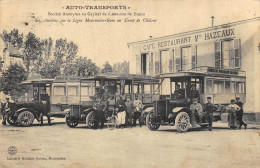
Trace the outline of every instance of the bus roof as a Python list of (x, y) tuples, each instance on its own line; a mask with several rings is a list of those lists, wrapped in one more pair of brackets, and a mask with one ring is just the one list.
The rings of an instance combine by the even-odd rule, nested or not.
[(80, 79), (83, 80), (97, 80), (101, 79), (114, 80), (132, 80), (137, 81), (152, 80), (152, 81), (156, 79), (154, 79), (150, 76), (145, 75), (131, 74), (126, 74), (110, 73), (102, 73), (104, 74), (94, 75), (96, 76), (91, 76), (84, 78)]
[(220, 77), (237, 77), (244, 78), (246, 77), (246, 73), (245, 71), (241, 71), (236, 69), (215, 69), (217, 68), (202, 66), (204, 67), (197, 67), (193, 69), (185, 71), (179, 71), (175, 73), (169, 73), (161, 74), (155, 77), (156, 78), (164, 78), (181, 77), (197, 77), (201, 76)]
[(20, 84), (32, 84), (36, 83), (39, 84), (37, 83), (42, 84), (47, 83), (45, 84), (53, 83), (54, 79), (48, 78), (38, 78), (34, 79), (29, 79), (25, 81), (24, 81)]

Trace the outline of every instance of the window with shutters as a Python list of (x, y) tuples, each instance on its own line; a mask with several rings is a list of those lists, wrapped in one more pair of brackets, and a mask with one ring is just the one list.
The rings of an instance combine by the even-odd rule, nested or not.
[(226, 39), (228, 40), (219, 41), (215, 42), (215, 68), (221, 69), (240, 68), (241, 60), (240, 43), (240, 39)]

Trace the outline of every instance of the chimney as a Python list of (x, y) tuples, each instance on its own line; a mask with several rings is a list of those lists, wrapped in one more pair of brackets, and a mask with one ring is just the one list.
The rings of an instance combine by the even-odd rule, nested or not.
[(214, 16), (211, 16), (212, 22), (212, 28), (214, 25)]

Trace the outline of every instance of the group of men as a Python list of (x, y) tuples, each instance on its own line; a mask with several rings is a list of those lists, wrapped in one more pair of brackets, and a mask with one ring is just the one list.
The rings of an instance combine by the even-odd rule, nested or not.
[[(204, 107), (204, 111), (206, 112), (203, 112), (203, 108), (201, 104), (199, 103), (197, 98), (193, 98), (193, 102), (190, 106), (190, 110), (193, 112), (194, 116), (198, 118), (198, 124), (200, 125), (204, 116), (207, 121), (208, 121), (209, 125), (209, 131), (213, 131), (212, 130), (213, 112), (216, 111), (217, 107), (212, 103), (211, 97), (207, 97), (207, 102)], [(239, 96), (238, 98), (237, 96), (236, 101), (232, 99), (231, 102), (231, 104), (226, 107), (227, 112), (229, 112), (228, 122), (230, 129), (235, 129), (237, 128), (241, 129), (242, 124), (245, 128), (246, 130), (247, 124), (244, 123), (242, 119), (243, 117), (243, 103), (241, 102)]]
[[(135, 96), (135, 100), (131, 102), (131, 97), (127, 95), (126, 100), (124, 95), (120, 95), (120, 97), (115, 103), (115, 112), (117, 116), (117, 127), (120, 128), (131, 127), (136, 125), (136, 121), (138, 118), (140, 123), (141, 122), (140, 120), (141, 110), (143, 106), (142, 102), (139, 100), (137, 95)], [(96, 126), (100, 125), (100, 128), (103, 128), (106, 117), (108, 117), (109, 103), (110, 95), (106, 86), (102, 94), (97, 94), (95, 98), (95, 102), (93, 106), (96, 112), (95, 113), (95, 118)]]

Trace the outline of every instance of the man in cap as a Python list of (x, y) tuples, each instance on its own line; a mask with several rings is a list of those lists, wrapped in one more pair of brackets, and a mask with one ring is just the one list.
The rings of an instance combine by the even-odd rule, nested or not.
[(237, 111), (237, 119), (239, 123), (239, 129), (241, 129), (241, 127), (243, 124), (246, 130), (247, 124), (244, 123), (242, 119), (243, 119), (243, 104), (240, 100), (240, 97), (236, 97), (236, 102), (234, 103), (240, 107), (240, 109), (241, 110)]
[(93, 107), (96, 111), (95, 114), (95, 121), (96, 119), (95, 123), (95, 127), (98, 127), (99, 122), (100, 124), (100, 128), (102, 129), (104, 125), (104, 105), (105, 104), (101, 103), (101, 99), (99, 98), (97, 98), (95, 103)]
[(238, 112), (241, 108), (236, 104), (235, 105), (235, 101), (233, 98), (231, 101), (231, 105), (230, 103), (226, 108), (226, 109), (229, 113), (228, 120), (228, 124), (231, 130), (232, 129), (236, 129), (237, 127), (237, 110)]
[(199, 124), (203, 123), (202, 122), (203, 113), (203, 109), (200, 103), (198, 103), (198, 99), (197, 98), (193, 98), (192, 100), (193, 102), (190, 106), (190, 110), (192, 111), (195, 116), (199, 118)]
[(139, 119), (139, 124), (141, 128), (141, 110), (143, 109), (143, 105), (141, 100), (138, 99), (138, 95), (135, 95), (135, 100), (133, 102), (133, 110), (134, 114), (133, 119), (133, 126), (136, 126), (136, 120)]
[(209, 123), (209, 131), (212, 131), (212, 127), (213, 113), (217, 108), (216, 107), (211, 101), (211, 97), (207, 97), (207, 104), (206, 102), (205, 107), (206, 114), (205, 116), (207, 120)]
[(3, 119), (2, 124), (5, 125), (6, 125), (6, 120), (7, 118), (6, 117), (8, 112), (10, 111), (11, 103), (9, 100), (9, 98), (6, 98), (6, 103), (4, 103), (2, 108), (3, 110), (2, 111), (3, 115)]
[(126, 96), (128, 97), (125, 99), (127, 99), (125, 103), (126, 109), (126, 119), (127, 125), (128, 127), (132, 127), (133, 113), (133, 103), (130, 98), (130, 96)]

